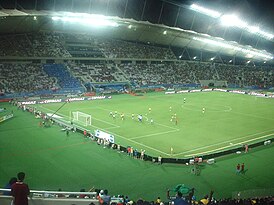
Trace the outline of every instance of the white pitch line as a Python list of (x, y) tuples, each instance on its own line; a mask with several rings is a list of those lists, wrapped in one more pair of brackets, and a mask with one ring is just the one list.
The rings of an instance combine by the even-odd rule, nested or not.
[(274, 131), (274, 129), (266, 131), (256, 133), (249, 135), (248, 135), (241, 137), (230, 140), (225, 141), (218, 143), (206, 146), (201, 147), (187, 151), (176, 154), (173, 154), (173, 156), (176, 156), (181, 155), (187, 153), (188, 153), (199, 150), (211, 147), (218, 145), (224, 144), (235, 141), (249, 137), (262, 134), (267, 132), (271, 132)]
[(115, 135), (120, 137), (121, 138), (132, 142), (136, 144), (138, 144), (142, 146), (150, 149), (158, 152), (164, 154), (168, 156), (169, 154), (154, 148), (143, 144), (130, 139), (124, 137), (120, 135), (118, 135), (114, 133), (111, 134), (115, 134)]
[(133, 139), (131, 140), (136, 139), (145, 138), (151, 136), (160, 135), (169, 133), (174, 132), (180, 131), (180, 129), (176, 129), (178, 130), (174, 130), (163, 132), (155, 133), (141, 136), (130, 138), (128, 139)]
[(199, 153), (195, 153), (190, 155), (185, 155), (185, 157), (194, 156), (203, 154), (216, 151), (225, 149), (226, 148), (231, 147), (236, 145), (240, 145), (244, 143), (252, 141), (263, 138), (274, 135), (274, 133), (266, 135), (260, 137), (248, 140), (234, 144), (225, 146), (223, 147), (212, 150)]
[[(110, 133), (109, 131), (103, 128), (98, 127), (93, 125), (90, 126), (92, 127), (99, 128), (101, 130), (109, 133), (119, 137), (123, 139), (134, 143), (142, 146), (155, 151), (168, 156), (169, 154), (154, 148), (143, 144), (130, 139), (124, 137), (115, 133), (111, 132)], [(46, 108), (42, 106), (40, 106), (44, 109), (46, 109), (50, 111), (54, 111), (53, 110)], [(65, 115), (59, 113), (59, 115), (66, 117), (69, 117)]]
[[(113, 124), (103, 120), (101, 120), (97, 118), (92, 117), (94, 118), (92, 119), (96, 119), (95, 120), (103, 122), (107, 124), (111, 125), (113, 126), (106, 129), (109, 129), (120, 128), (120, 126)], [(42, 106), (42, 105), (39, 107), (43, 107), (42, 108), (52, 112), (53, 112), (55, 111), (48, 108)], [(63, 114), (59, 113), (58, 113), (58, 115), (60, 115), (64, 117), (69, 117)], [(94, 127), (101, 128), (93, 125), (89, 125)]]

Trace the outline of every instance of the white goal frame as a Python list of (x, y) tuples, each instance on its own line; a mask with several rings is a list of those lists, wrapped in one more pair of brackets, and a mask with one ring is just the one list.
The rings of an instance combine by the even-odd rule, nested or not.
[(72, 120), (73, 122), (77, 122), (85, 125), (86, 126), (91, 125), (91, 115), (78, 111), (74, 112), (72, 112)]

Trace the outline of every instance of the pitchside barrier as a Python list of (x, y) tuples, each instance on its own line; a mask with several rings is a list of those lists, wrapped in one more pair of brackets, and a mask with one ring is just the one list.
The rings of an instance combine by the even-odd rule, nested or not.
[[(193, 157), (197, 157), (206, 163), (208, 160), (208, 164), (212, 164), (215, 163), (215, 158), (226, 155), (244, 152), (244, 148), (243, 145), (236, 145), (238, 146), (227, 150), (224, 150), (204, 155), (200, 156), (194, 156), (190, 158), (162, 158), (161, 162), (164, 163), (171, 163), (186, 164), (190, 163), (190, 160), (193, 160)], [(59, 120), (61, 119), (52, 118), (56, 123), (57, 124), (63, 127), (69, 128), (74, 130), (82, 134), (86, 128), (84, 128), (75, 124), (72, 125), (68, 123), (70, 122)], [(260, 146), (266, 146), (271, 144), (271, 143), (274, 139), (274, 135), (267, 139), (252, 144), (248, 144), (249, 148), (252, 148)], [(158, 157), (154, 156), (146, 155), (145, 153), (144, 160), (148, 161), (157, 162), (158, 162)], [(120, 145), (119, 147), (119, 151), (127, 153), (127, 147)], [(109, 146), (110, 147), (114, 149), (118, 149), (118, 145), (114, 143), (110, 143)], [(92, 134), (94, 141), (98, 141), (96, 140), (98, 139), (94, 133), (92, 133), (88, 132), (88, 138)], [(140, 157), (140, 153), (138, 153), (138, 157)]]
[[(28, 204), (31, 205), (65, 205), (69, 204), (80, 205), (91, 205), (89, 204), (99, 205), (99, 202), (97, 198), (96, 200), (97, 193), (95, 192), (75, 192), (53, 191), (42, 191), (30, 190), (30, 195), (28, 199)], [(11, 205), (11, 203), (13, 198), (10, 196), (6, 195), (2, 195), (0, 194), (0, 204), (3, 205)], [(0, 189), (0, 193), (2, 192), (10, 191), (10, 189)]]

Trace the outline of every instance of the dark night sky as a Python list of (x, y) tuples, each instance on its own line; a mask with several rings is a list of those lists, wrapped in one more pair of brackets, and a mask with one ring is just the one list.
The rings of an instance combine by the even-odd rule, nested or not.
[[(163, 1), (186, 5), (191, 5), (193, 2), (203, 6), (225, 12), (235, 12), (239, 14), (252, 22), (263, 25), (273, 31), (274, 9), (274, 0), (165, 0)], [(55, 1), (55, 10), (71, 10), (72, 7), (74, 11), (84, 12), (88, 12), (90, 8), (92, 13), (104, 13), (108, 12), (108, 14), (121, 16), (124, 12), (125, 5), (127, 0), (109, 0), (109, 6), (107, 10), (108, 0), (5, 0), (0, 0), (0, 5), (4, 8), (14, 8), (17, 1), (17, 8), (33, 9), (35, 6), (35, 2), (37, 1), (37, 9), (52, 9)], [(149, 20), (153, 22), (158, 22), (159, 15), (161, 10), (162, 0), (146, 0), (146, 6), (145, 13), (143, 17), (144, 20)], [(145, 0), (128, 0), (128, 7), (126, 16), (140, 20)], [(178, 9), (178, 7), (165, 2), (162, 16), (162, 20), (168, 24), (174, 23)], [(181, 12), (188, 12), (184, 10)]]
[[(233, 28), (227, 29), (223, 27), (214, 19), (197, 13), (185, 8), (193, 3), (196, 3), (205, 7), (213, 9), (226, 14), (236, 14), (253, 26), (258, 26), (263, 30), (274, 33), (274, 0), (128, 0), (128, 4), (126, 12), (124, 17), (125, 7), (127, 0), (0, 0), (0, 4), (2, 8), (14, 8), (17, 2), (17, 9), (34, 9), (36, 4), (37, 10), (49, 10), (64, 11), (85, 12), (130, 18), (147, 21), (154, 23), (158, 23), (173, 27), (174, 26), (189, 30), (193, 30), (200, 33), (206, 33), (213, 36), (222, 37), (227, 40), (235, 41), (239, 42), (241, 38), (241, 44), (250, 45), (259, 49), (263, 49), (267, 47), (269, 51), (273, 53), (273, 41), (266, 40), (262, 38), (259, 38), (247, 32), (242, 33), (241, 29)], [(185, 6), (179, 10), (178, 6), (171, 3), (170, 2)], [(146, 3), (144, 13), (142, 12), (144, 7), (145, 1)], [(162, 6), (163, 4), (161, 19), (160, 16)], [(194, 25), (192, 22), (195, 17)], [(176, 20), (178, 14), (177, 22)]]

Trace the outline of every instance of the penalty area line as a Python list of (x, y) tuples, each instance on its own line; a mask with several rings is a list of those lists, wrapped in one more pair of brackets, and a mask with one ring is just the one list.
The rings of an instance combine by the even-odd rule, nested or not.
[[(131, 142), (142, 146), (147, 148), (151, 150), (153, 150), (162, 154), (169, 156), (169, 154), (164, 152), (157, 149), (143, 144), (127, 138), (117, 134), (109, 131), (103, 128), (98, 127), (93, 125), (91, 125), (91, 127), (98, 128), (101, 130), (109, 133), (119, 137), (123, 139)], [(50, 111), (54, 111), (47, 108), (40, 106), (44, 109), (46, 109)], [(68, 117), (64, 115), (59, 113), (59, 115), (61, 115), (65, 117)]]

